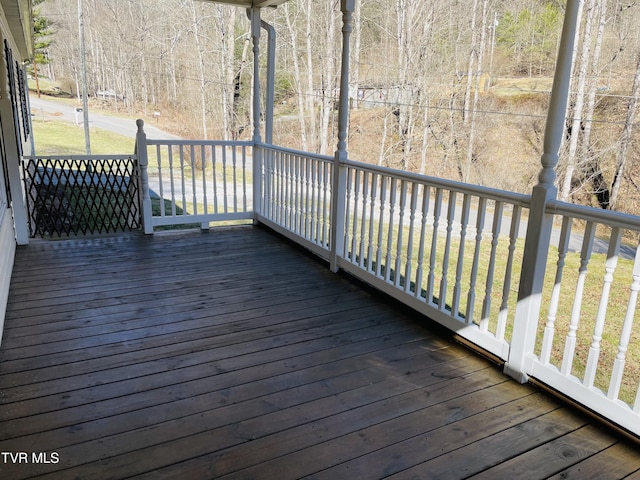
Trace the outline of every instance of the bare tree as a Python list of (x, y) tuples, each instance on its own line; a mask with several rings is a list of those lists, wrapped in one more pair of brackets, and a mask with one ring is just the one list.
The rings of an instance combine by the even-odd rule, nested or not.
[(578, 147), (578, 143), (581, 137), (580, 133), (584, 125), (583, 120), (583, 115), (585, 107), (585, 95), (587, 84), (587, 78), (589, 71), (589, 66), (591, 59), (592, 37), (592, 27), (596, 10), (595, 5), (595, 0), (587, 0), (586, 11), (586, 21), (580, 49), (580, 54), (579, 58), (576, 62), (576, 70), (577, 84), (573, 98), (573, 104), (568, 117), (569, 126), (567, 130), (567, 138), (569, 143), (568, 150), (565, 161), (565, 170), (559, 193), (560, 198), (564, 201), (568, 201), (571, 192), (578, 161), (577, 157)]
[(617, 206), (618, 199), (621, 183), (628, 157), (637, 107), (638, 101), (640, 97), (640, 54), (639, 52), (637, 61), (635, 74), (632, 89), (627, 108), (626, 118), (621, 138), (617, 156), (616, 167), (611, 189), (610, 199), (608, 205), (609, 209), (614, 210)]

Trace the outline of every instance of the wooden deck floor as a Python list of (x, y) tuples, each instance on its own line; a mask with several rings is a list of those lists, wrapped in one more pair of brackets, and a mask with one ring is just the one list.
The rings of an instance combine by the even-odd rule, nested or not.
[(18, 250), (0, 357), (0, 458), (0, 479), (131, 478), (349, 479), (572, 478), (640, 478), (638, 446), (534, 388), (510, 381), (497, 367), (434, 330), (422, 320), (341, 275), (331, 274), (326, 267), (262, 228), (242, 227), (200, 232), (163, 233), (151, 238), (135, 234), (54, 242), (39, 241)]

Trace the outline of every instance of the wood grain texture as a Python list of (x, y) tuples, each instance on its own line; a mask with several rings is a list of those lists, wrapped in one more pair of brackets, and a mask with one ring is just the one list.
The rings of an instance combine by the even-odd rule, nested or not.
[(640, 457), (636, 446), (530, 386), (519, 385), (502, 374), (498, 368), (453, 341), (423, 319), (342, 275), (331, 274), (328, 268), (274, 234), (258, 227), (233, 227), (202, 232), (173, 232), (147, 237), (136, 234), (111, 235), (54, 242), (41, 240), (17, 249), (0, 358), (0, 452), (55, 452), (60, 460), (56, 464), (0, 462), (0, 478), (102, 479), (111, 478), (243, 478), (270, 479), (317, 478), (408, 479), (441, 478), (620, 478), (640, 472)]

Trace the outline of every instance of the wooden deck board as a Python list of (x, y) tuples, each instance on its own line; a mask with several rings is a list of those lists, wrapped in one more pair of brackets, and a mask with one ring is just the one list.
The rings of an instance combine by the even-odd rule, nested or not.
[[(638, 446), (534, 388), (513, 383), (496, 367), (432, 328), (424, 320), (341, 275), (331, 274), (325, 266), (262, 228), (244, 227), (198, 232), (167, 233), (149, 237), (135, 234), (113, 235), (56, 242), (40, 241), (18, 249), (0, 354), (0, 452), (28, 452), (29, 464), (0, 461), (0, 478), (247, 478), (364, 478), (549, 478), (597, 478), (619, 478), (640, 473)], [(31, 453), (56, 453), (58, 463), (33, 463)]]

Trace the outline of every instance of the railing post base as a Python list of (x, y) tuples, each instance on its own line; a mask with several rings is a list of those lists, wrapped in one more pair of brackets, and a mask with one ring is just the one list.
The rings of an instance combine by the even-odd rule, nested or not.
[(526, 384), (529, 380), (529, 376), (525, 373), (516, 369), (513, 369), (509, 364), (505, 364), (504, 368), (503, 373), (522, 384)]
[(337, 151), (334, 162), (334, 170), (332, 182), (332, 198), (331, 221), (330, 254), (330, 268), (331, 272), (336, 273), (339, 271), (338, 260), (344, 249), (345, 213), (346, 191), (346, 180), (347, 172), (342, 157), (346, 152)]

